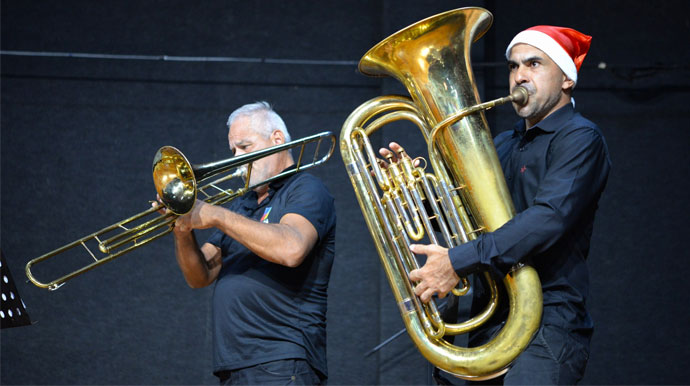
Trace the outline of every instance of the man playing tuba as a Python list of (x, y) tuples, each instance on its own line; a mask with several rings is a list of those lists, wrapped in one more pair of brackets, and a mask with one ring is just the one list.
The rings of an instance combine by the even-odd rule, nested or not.
[[(529, 92), (529, 101), (524, 105), (512, 104), (521, 119), (513, 128), (498, 135), (494, 141), (500, 161), (517, 213), (514, 217), (497, 230), (485, 233), (468, 243), (449, 249), (436, 245), (411, 245), (414, 253), (428, 256), (425, 265), (410, 272), (410, 280), (417, 282), (415, 293), (426, 303), (436, 294), (443, 298), (459, 281), (459, 277), (476, 271), (479, 267), (490, 268), (503, 277), (518, 263), (525, 262), (535, 267), (541, 280), (543, 293), (543, 317), (536, 336), (503, 377), (492, 381), (507, 384), (575, 384), (582, 378), (588, 357), (593, 323), (586, 308), (589, 280), (586, 262), (597, 204), (606, 184), (610, 168), (608, 149), (600, 128), (576, 112), (572, 95), (579, 69), (589, 49), (591, 37), (569, 28), (549, 26), (535, 26), (517, 34), (507, 47), (510, 89), (521, 86)], [(505, 312), (498, 312), (493, 320), (499, 320), (470, 337), (470, 345), (475, 346), (485, 343), (500, 329), (500, 320), (505, 319)], [(391, 147), (395, 154), (400, 147), (392, 142)], [(389, 155), (389, 149), (381, 149), (381, 156)]]

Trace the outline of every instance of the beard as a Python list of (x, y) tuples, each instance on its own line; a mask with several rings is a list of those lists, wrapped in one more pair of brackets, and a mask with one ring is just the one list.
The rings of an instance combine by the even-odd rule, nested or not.
[[(249, 176), (249, 186), (253, 186), (257, 184), (261, 184), (254, 189), (258, 188), (263, 185), (262, 182), (265, 181), (277, 173), (272, 173), (272, 169), (275, 168), (272, 162), (271, 156), (253, 162), (251, 170), (251, 174)], [(245, 179), (247, 177), (245, 171)]]
[[(524, 104), (520, 104), (513, 102), (512, 105), (517, 115), (522, 118), (528, 118), (534, 108), (534, 96), (536, 93), (536, 89), (532, 84), (526, 83), (527, 84), (518, 85), (523, 88), (527, 91), (528, 95), (528, 101)], [(513, 94), (515, 88), (510, 90)]]
[(525, 105), (520, 105), (513, 103), (514, 110), (519, 117), (524, 119), (529, 122), (537, 123), (550, 113), (559, 102), (558, 95), (541, 95), (537, 96), (537, 91), (533, 85), (529, 84), (522, 85), (528, 91), (529, 99)]

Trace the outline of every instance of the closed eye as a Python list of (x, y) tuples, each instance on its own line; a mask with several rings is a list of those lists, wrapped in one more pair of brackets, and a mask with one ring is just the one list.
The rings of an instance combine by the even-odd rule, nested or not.
[(236, 148), (231, 149), (233, 153), (233, 155), (236, 155), (238, 150), (242, 152), (242, 153), (246, 153), (251, 149), (251, 145), (249, 144), (240, 144), (235, 147)]

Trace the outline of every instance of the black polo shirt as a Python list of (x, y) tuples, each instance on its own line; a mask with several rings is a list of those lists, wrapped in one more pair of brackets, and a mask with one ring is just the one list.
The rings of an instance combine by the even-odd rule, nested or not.
[(513, 265), (520, 261), (526, 261), (535, 267), (542, 283), (544, 304), (543, 323), (554, 325), (571, 330), (591, 330), (592, 322), (585, 307), (589, 286), (589, 275), (586, 264), (597, 204), (608, 178), (610, 163), (607, 146), (599, 127), (576, 112), (570, 103), (550, 115), (527, 131), (523, 119), (512, 130), (501, 133), (494, 140), (502, 168), (517, 212), (516, 216), (494, 232), (482, 234), (475, 240), (450, 250), (451, 261), (458, 274), (467, 274), (480, 266), (491, 267), (501, 276), (507, 274)]
[(300, 266), (292, 268), (269, 262), (257, 256), (241, 244), (217, 230), (207, 241), (221, 248), (223, 259), (223, 266), (216, 281), (213, 296), (214, 372), (238, 369), (280, 359), (305, 358), (315, 370), (327, 377), (326, 354), (326, 323), (327, 289), (334, 256), (336, 215), (333, 198), (320, 180), (310, 174), (303, 172), (269, 184), (269, 196), (258, 204), (256, 192), (250, 192), (230, 202), (228, 209), (252, 219), (267, 223), (278, 223), (285, 214), (294, 213), (303, 216), (313, 225), (318, 234), (318, 242)]

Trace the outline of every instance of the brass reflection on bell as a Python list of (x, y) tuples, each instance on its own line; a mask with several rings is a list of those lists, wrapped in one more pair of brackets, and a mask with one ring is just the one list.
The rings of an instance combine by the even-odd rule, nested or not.
[(196, 199), (196, 180), (191, 165), (184, 155), (174, 147), (167, 146), (158, 150), (153, 163), (153, 175), (155, 187), (160, 199), (168, 209), (179, 215), (187, 213), (192, 207)]

